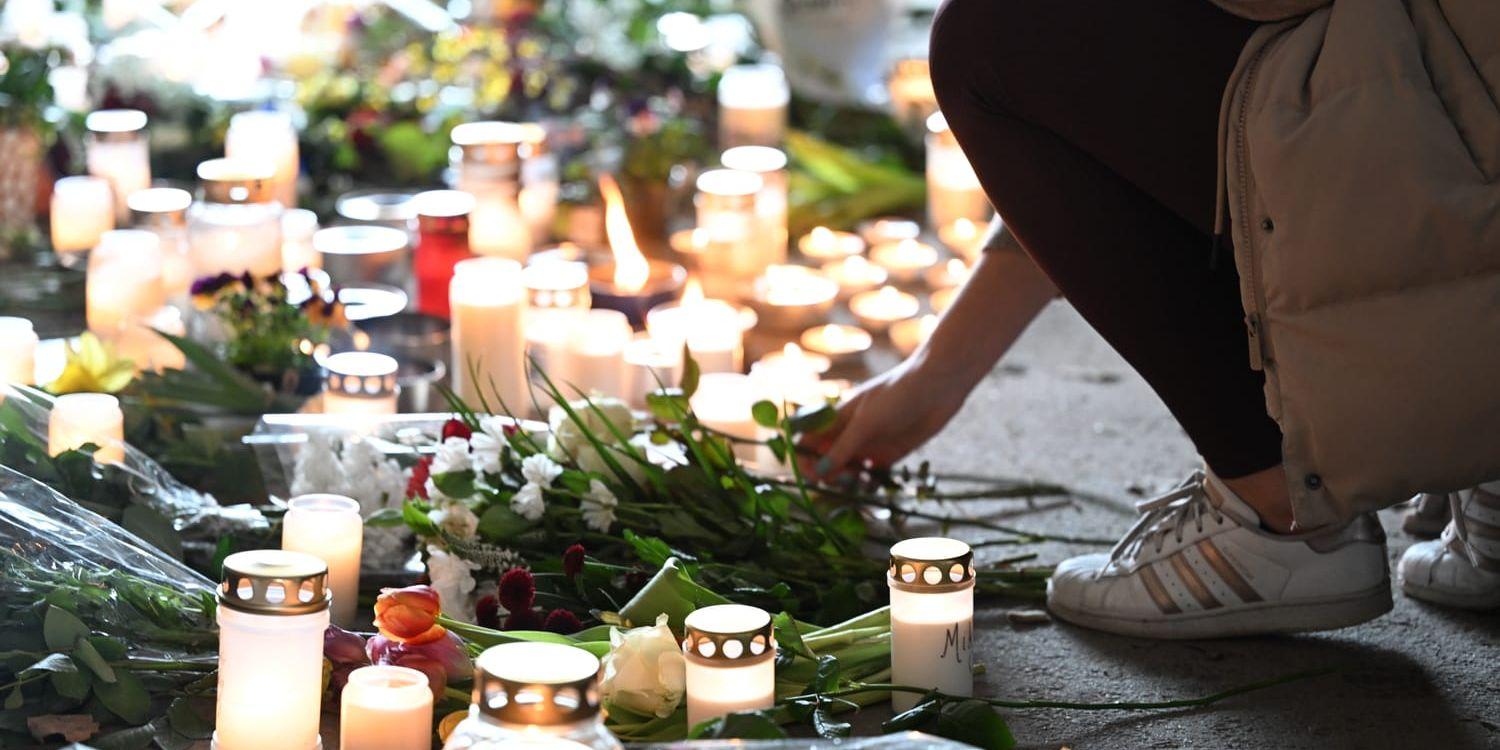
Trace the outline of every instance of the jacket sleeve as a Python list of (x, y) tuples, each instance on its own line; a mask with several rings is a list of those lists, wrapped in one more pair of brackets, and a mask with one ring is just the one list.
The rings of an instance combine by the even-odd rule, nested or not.
[(1267, 22), (1279, 21), (1306, 14), (1332, 3), (1335, 0), (1211, 0), (1217, 5), (1229, 13), (1251, 20)]

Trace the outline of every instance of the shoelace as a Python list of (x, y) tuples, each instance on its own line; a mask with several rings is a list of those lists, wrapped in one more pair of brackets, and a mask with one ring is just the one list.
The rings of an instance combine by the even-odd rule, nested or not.
[(1461, 493), (1455, 492), (1447, 495), (1451, 513), (1451, 521), (1443, 530), (1441, 538), (1451, 550), (1467, 559), (1475, 568), (1485, 569), (1482, 560), (1487, 557), (1478, 552), (1468, 541), (1469, 535), (1466, 516), (1463, 510), (1463, 498)]
[(1114, 563), (1133, 558), (1148, 544), (1152, 544), (1155, 552), (1160, 552), (1168, 533), (1172, 533), (1176, 542), (1181, 542), (1184, 529), (1190, 519), (1194, 522), (1196, 530), (1202, 532), (1205, 513), (1221, 523), (1224, 515), (1211, 503), (1204, 486), (1206, 478), (1203, 470), (1196, 470), (1176, 488), (1156, 497), (1136, 503), (1136, 508), (1141, 515), (1135, 524), (1112, 549), (1110, 560)]

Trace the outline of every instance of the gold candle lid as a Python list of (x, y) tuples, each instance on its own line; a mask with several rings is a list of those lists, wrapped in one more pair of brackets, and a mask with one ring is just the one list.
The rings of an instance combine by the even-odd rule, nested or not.
[(772, 619), (766, 611), (748, 605), (726, 604), (702, 607), (687, 615), (684, 621), (686, 633), (682, 646), (687, 657), (697, 663), (707, 666), (726, 667), (747, 666), (775, 657), (775, 646)]
[(473, 702), (484, 715), (506, 723), (540, 726), (564, 725), (591, 718), (600, 712), (601, 700), (598, 683), (600, 667), (598, 658), (579, 648), (561, 644), (524, 642), (498, 645), (485, 650), (475, 661)]
[(198, 165), (197, 170), (203, 197), (206, 202), (235, 204), (266, 203), (274, 200), (274, 170), (251, 161), (226, 158), (206, 160)]
[(91, 137), (99, 141), (108, 142), (130, 142), (142, 137), (148, 122), (148, 117), (144, 111), (133, 109), (108, 109), (91, 111), (85, 118), (85, 127)]
[(134, 225), (156, 228), (186, 225), (186, 213), (192, 202), (192, 195), (186, 190), (170, 187), (151, 187), (132, 192), (127, 199), (127, 206), (131, 211)]
[(295, 616), (325, 611), (330, 605), (331, 593), (327, 587), (328, 567), (322, 560), (309, 554), (280, 550), (253, 550), (230, 555), (223, 561), (223, 579), (218, 592), (219, 605), (229, 609), (252, 614), (274, 616)]
[(326, 391), (349, 397), (372, 398), (382, 398), (395, 395), (397, 391), (397, 372), (399, 368), (397, 360), (385, 354), (362, 351), (349, 351), (329, 355), (324, 361)]
[(961, 590), (972, 586), (975, 578), (972, 549), (962, 541), (940, 537), (920, 537), (901, 541), (891, 547), (888, 569), (888, 583), (890, 587), (913, 593), (940, 593)]

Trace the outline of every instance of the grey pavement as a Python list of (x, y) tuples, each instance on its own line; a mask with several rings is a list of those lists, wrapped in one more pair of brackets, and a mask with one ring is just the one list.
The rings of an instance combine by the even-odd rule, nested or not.
[[(1500, 746), (1500, 617), (1431, 607), (1396, 594), (1395, 610), (1372, 623), (1331, 633), (1209, 641), (1155, 642), (1099, 634), (1061, 623), (1013, 626), (1004, 613), (1017, 604), (987, 603), (977, 615), (976, 658), (987, 666), (975, 688), (987, 696), (1085, 701), (1160, 700), (1195, 696), (1288, 673), (1326, 666), (1340, 669), (1334, 674), (1231, 699), (1208, 708), (1159, 712), (1016, 710), (1004, 712), (1023, 748), (1459, 748)], [(1014, 501), (972, 511), (980, 513), (1020, 509), (1005, 522), (1046, 532), (1115, 538), (1130, 526), (1130, 502), (1170, 487), (1197, 464), (1191, 444), (1151, 390), (1065, 303), (1054, 303), (974, 394), (954, 422), (919, 453), (938, 469), (1056, 481), (1112, 500), (1029, 511)], [(1399, 510), (1381, 515), (1391, 539), (1391, 563), (1412, 540), (1399, 532)], [(1049, 543), (1034, 547), (1044, 563), (1094, 549)], [(1016, 548), (989, 548), (981, 560), (1016, 554)]]

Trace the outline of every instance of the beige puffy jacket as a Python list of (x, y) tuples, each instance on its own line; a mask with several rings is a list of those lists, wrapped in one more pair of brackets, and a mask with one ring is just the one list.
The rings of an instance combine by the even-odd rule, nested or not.
[(1500, 0), (1214, 0), (1230, 12), (1270, 23), (1252, 37), (1227, 88), (1222, 115), (1221, 227), (1232, 233), (1251, 339), (1252, 361), (1265, 370), (1268, 411), (1283, 427), (1285, 463), (1298, 525), (1312, 528), (1390, 505), (1419, 491), (1447, 491), (1500, 477), (1500, 35)]

